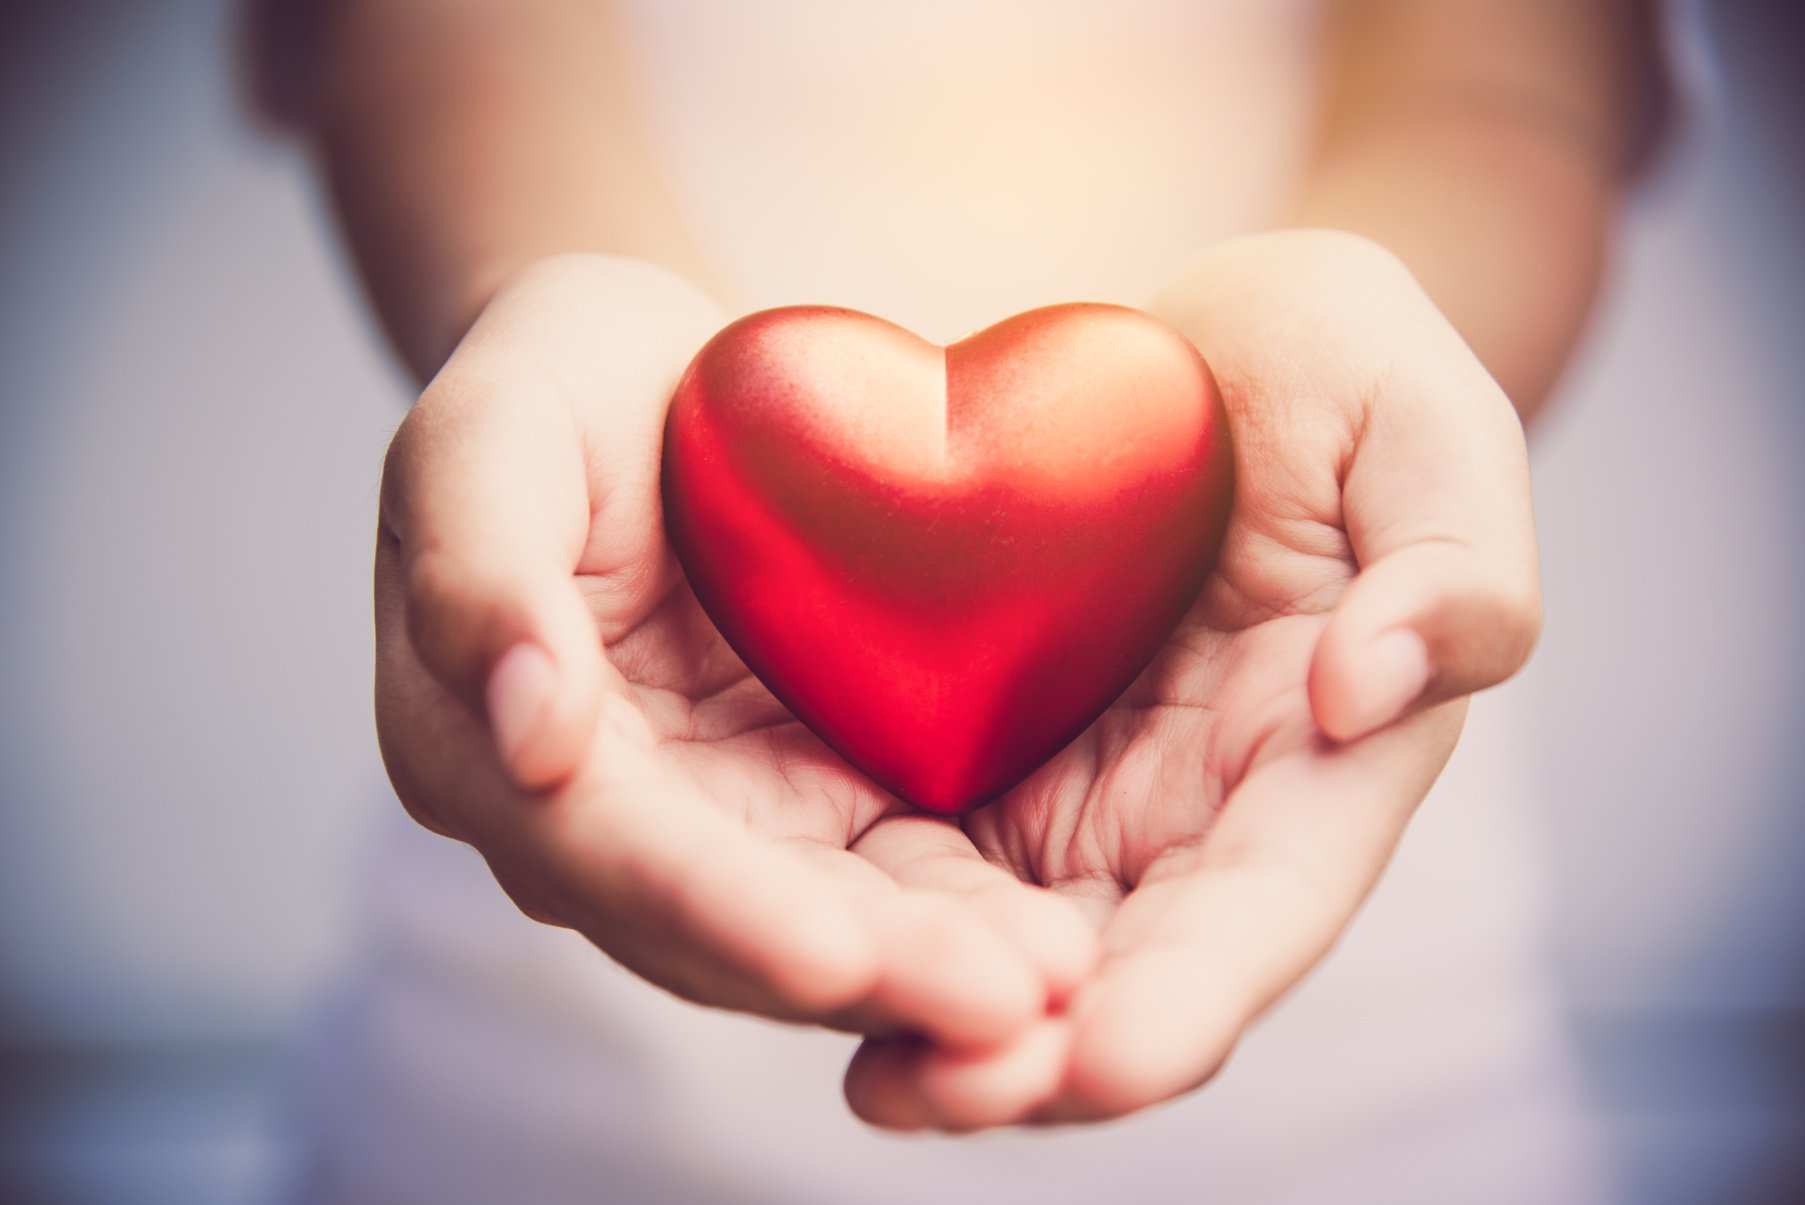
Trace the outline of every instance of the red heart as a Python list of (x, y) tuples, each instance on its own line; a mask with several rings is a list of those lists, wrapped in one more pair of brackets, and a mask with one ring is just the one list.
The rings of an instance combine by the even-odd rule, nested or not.
[(1075, 303), (1027, 312), (941, 349), (888, 322), (846, 309), (801, 307), (762, 311), (727, 326), (700, 351), (676, 389), (665, 434), (663, 495), (669, 536), (700, 603), (744, 662), (799, 719), (878, 784), (930, 812), (956, 813), (1001, 795), (1074, 738), (1119, 695), (1158, 650), (1198, 593), (1224, 534), (1232, 489), (1232, 460), (1222, 405), (1209, 370), (1185, 338), (1140, 311)]

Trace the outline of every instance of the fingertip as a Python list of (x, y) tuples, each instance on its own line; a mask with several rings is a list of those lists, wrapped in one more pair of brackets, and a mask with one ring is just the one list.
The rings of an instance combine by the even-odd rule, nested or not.
[(900, 1024), (927, 1034), (948, 1047), (969, 1050), (991, 1048), (1011, 1038), (1046, 1011), (1049, 993), (1037, 967), (1009, 941), (986, 925), (973, 925), (963, 911), (931, 898), (902, 895), (882, 921), (885, 940), (884, 976), (879, 991), (881, 1002)]
[(1099, 959), (1099, 940), (1095, 929), (1070, 901), (1043, 889), (1024, 887), (1010, 893), (1008, 906), (997, 922), (1020, 946), (1024, 954), (1039, 970), (1047, 989), (1049, 1005), (1061, 1006), (1088, 977)]
[(924, 1047), (919, 1038), (868, 1038), (859, 1047), (848, 1065), (842, 1084), (843, 1096), (854, 1115), (860, 1120), (876, 1128), (898, 1133), (916, 1133), (928, 1128), (929, 1120), (925, 1103), (917, 1092), (910, 1091), (908, 1068)]
[(1086, 1000), (1077, 1020), (1057, 1116), (1042, 1116), (1047, 1121), (1097, 1120), (1123, 1116), (1190, 1091), (1215, 1077), (1231, 1052), (1241, 1025), (1214, 1016), (1180, 991), (1176, 996), (1117, 989)]
[(1386, 630), (1346, 651), (1325, 649), (1312, 670), (1310, 681), (1310, 702), (1318, 727), (1334, 741), (1347, 742), (1361, 738), (1400, 717), (1426, 691), (1432, 670), (1427, 644), (1414, 630), (1401, 627)]
[(994, 1050), (976, 1054), (929, 1048), (919, 1056), (915, 1070), (920, 1092), (931, 1112), (932, 1124), (941, 1129), (963, 1132), (1022, 1123), (1056, 1093), (1064, 1076), (1071, 1040), (1071, 1029), (1061, 1018), (1046, 1018), (1031, 1025), (1014, 1039)]
[(523, 641), (514, 645), (499, 658), (490, 675), (486, 690), (486, 702), (493, 735), (503, 759), (511, 765), (516, 763), (524, 746), (529, 743), (542, 719), (550, 708), (558, 685), (557, 670), (549, 655), (535, 643)]
[(1045, 1019), (1027, 1028), (1013, 1040), (992, 1050), (973, 1052), (949, 1049), (912, 1036), (867, 1039), (855, 1054), (844, 1077), (843, 1092), (855, 1116), (876, 1127), (897, 1132), (937, 1131), (962, 1134), (1024, 1123), (1059, 1090), (1071, 1031), (1061, 1020)]
[(527, 639), (514, 644), (497, 660), (485, 686), (485, 704), (492, 734), (504, 766), (517, 784), (531, 790), (543, 790), (560, 784), (573, 774), (588, 743), (598, 707), (593, 683), (585, 683), (581, 675), (566, 672), (539, 643)]

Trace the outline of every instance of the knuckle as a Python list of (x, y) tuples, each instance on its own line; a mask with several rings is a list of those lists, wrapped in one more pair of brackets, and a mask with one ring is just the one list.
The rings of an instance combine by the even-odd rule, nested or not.
[(397, 783), (396, 788), (397, 797), (407, 815), (420, 826), (439, 836), (461, 841), (458, 832), (444, 821), (436, 809), (430, 806), (418, 792), (404, 788)]
[(584, 282), (613, 262), (611, 258), (600, 253), (583, 251), (562, 251), (541, 257), (521, 267), (503, 283), (502, 290), (563, 285)]
[[(1369, 296), (1376, 286), (1387, 296), (1419, 294), (1420, 287), (1410, 267), (1398, 254), (1379, 241), (1352, 231), (1324, 228), (1314, 228), (1296, 232), (1303, 270), (1321, 285), (1321, 294), (1326, 297), (1344, 297), (1348, 281), (1359, 281)], [(1344, 322), (1350, 316), (1342, 306), (1336, 310)], [(1292, 237), (1288, 234), (1275, 237)]]
[(435, 835), (458, 841), (467, 841), (466, 835), (447, 819), (443, 809), (434, 805), (411, 775), (398, 768), (396, 758), (385, 743), (384, 760), (389, 769), (390, 779), (396, 798), (409, 818)]
[(1543, 622), (1543, 605), (1540, 591), (1533, 582), (1519, 581), (1506, 586), (1498, 600), (1499, 614), (1503, 625), (1520, 643), (1531, 645), (1539, 635)]
[(561, 900), (561, 894), (551, 887), (541, 875), (525, 873), (520, 869), (492, 857), (489, 861), (491, 871), (497, 883), (521, 913), (537, 923), (557, 928), (570, 928), (570, 913)]
[(380, 757), (397, 800), (411, 819), (433, 833), (456, 840), (465, 839), (456, 827), (447, 821), (441, 809), (433, 805), (417, 771), (416, 757), (408, 739), (410, 728), (404, 708), (392, 693), (382, 689), (379, 682), (376, 712), (376, 732)]
[(1409, 270), (1404, 260), (1384, 244), (1370, 237), (1353, 231), (1334, 229), (1321, 229), (1310, 232), (1318, 242), (1322, 253), (1357, 262), (1362, 266), (1396, 272), (1405, 277), (1409, 277)]
[(399, 530), (421, 438), (421, 411), (417, 405), (398, 426), (385, 451), (380, 479), (379, 508), (386, 525), (393, 530)]
[(1543, 603), (1539, 588), (1533, 576), (1512, 576), (1494, 581), (1485, 594), (1487, 621), (1504, 676), (1513, 673), (1527, 661), (1541, 634), (1544, 618)]
[(446, 628), (455, 609), (459, 588), (459, 575), (443, 554), (427, 552), (413, 557), (407, 568), (404, 581), (404, 599), (406, 625), (410, 641), (423, 658), (433, 660), (446, 644)]

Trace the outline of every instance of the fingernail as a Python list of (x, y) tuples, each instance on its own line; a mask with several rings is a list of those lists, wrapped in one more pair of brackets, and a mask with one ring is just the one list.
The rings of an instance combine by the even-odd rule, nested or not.
[(1360, 710), (1362, 718), (1360, 729), (1362, 733), (1371, 731), (1393, 720), (1422, 693), (1428, 682), (1430, 667), (1427, 649), (1421, 637), (1409, 629), (1394, 629), (1377, 637), (1369, 647), (1365, 660), (1365, 670), (1357, 689), (1364, 703)]
[(521, 750), (549, 709), (557, 684), (557, 668), (544, 650), (530, 641), (514, 645), (497, 663), (487, 683), (486, 702), (489, 719), (498, 748), (506, 764), (514, 766)]

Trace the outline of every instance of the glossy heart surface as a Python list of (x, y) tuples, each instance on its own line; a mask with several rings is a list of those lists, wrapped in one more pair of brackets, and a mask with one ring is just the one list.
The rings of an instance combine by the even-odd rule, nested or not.
[(726, 327), (701, 350), (678, 385), (667, 421), (662, 484), (668, 535), (700, 604), (748, 667), (795, 716), (876, 783), (924, 810), (951, 815), (989, 801), (1019, 782), (1082, 732), (1143, 670), (1195, 599), (1222, 542), (1234, 485), (1227, 424), (1213, 378), (1190, 342), (1154, 318), (1124, 307), (1077, 303), (1029, 311), (942, 348), (870, 315), (823, 306), (757, 312)]

